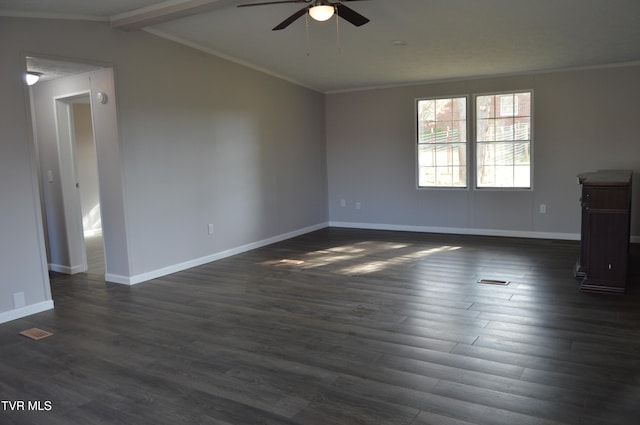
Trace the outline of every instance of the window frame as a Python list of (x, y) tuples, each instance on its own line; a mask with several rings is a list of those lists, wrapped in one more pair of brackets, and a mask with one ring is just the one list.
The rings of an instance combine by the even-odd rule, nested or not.
[[(431, 96), (415, 98), (414, 103), (414, 144), (415, 154), (414, 158), (415, 172), (415, 185), (417, 190), (454, 190), (458, 191), (462, 190), (467, 191), (471, 189), (472, 168), (470, 161), (473, 157), (470, 128), (470, 121), (472, 118), (470, 107), (470, 102), (471, 96), (468, 94), (461, 94), (459, 95)], [(435, 101), (445, 99), (464, 99), (465, 109), (465, 123), (464, 125), (466, 137), (465, 145), (466, 149), (465, 161), (466, 175), (464, 186), (443, 185), (423, 186), (420, 185), (420, 138), (419, 127), (420, 123), (419, 110), (419, 105), (420, 101)]]
[[(472, 159), (472, 163), (473, 189), (479, 191), (521, 191), (526, 192), (534, 190), (534, 89), (517, 89), (473, 94), (472, 129), (473, 142), (471, 143)], [(478, 179), (478, 157), (477, 159), (478, 145), (483, 142), (478, 140), (478, 113), (477, 109), (478, 105), (478, 97), (485, 96), (515, 95), (521, 93), (528, 93), (530, 98), (529, 105), (529, 141), (529, 186), (480, 186)], [(502, 104), (495, 106), (496, 110), (493, 118), (497, 120), (504, 118)], [(515, 120), (518, 116), (516, 110), (513, 115)]]

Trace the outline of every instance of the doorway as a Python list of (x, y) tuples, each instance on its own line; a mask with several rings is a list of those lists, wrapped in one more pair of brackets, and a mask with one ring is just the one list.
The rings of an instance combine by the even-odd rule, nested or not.
[(101, 69), (95, 66), (27, 57), (27, 71), (36, 71), (42, 78), (29, 89), (32, 122), (40, 180), (41, 204), (43, 209), (45, 241), (49, 270), (70, 274), (82, 272), (105, 275), (105, 252), (103, 239), (96, 137), (91, 99), (91, 75)]
[[(51, 197), (43, 202), (47, 218), (58, 210), (64, 213), (64, 232), (59, 229), (51, 229), (47, 232), (51, 257), (65, 257), (54, 254), (56, 249), (67, 249), (68, 266), (57, 266), (55, 261), (50, 261), (51, 269), (72, 274), (82, 272), (104, 274), (105, 268), (100, 201), (100, 194), (98, 178), (97, 153), (89, 92), (54, 97), (54, 118), (56, 135), (60, 193), (58, 200)], [(64, 243), (51, 244), (55, 237), (59, 237), (63, 232), (66, 237), (66, 248)], [(47, 170), (49, 183), (55, 183), (54, 170)]]
[(97, 162), (97, 154), (91, 112), (90, 95), (78, 97), (71, 100), (73, 135), (73, 140), (75, 151), (75, 159), (81, 211), (87, 273), (105, 275), (101, 212)]
[(50, 270), (70, 274), (85, 272), (102, 275), (107, 282), (130, 284), (129, 261), (124, 202), (122, 167), (118, 131), (113, 67), (73, 63), (59, 60), (26, 56), (26, 71), (40, 73), (41, 79), (28, 89), (36, 167), (38, 172), (47, 259)]

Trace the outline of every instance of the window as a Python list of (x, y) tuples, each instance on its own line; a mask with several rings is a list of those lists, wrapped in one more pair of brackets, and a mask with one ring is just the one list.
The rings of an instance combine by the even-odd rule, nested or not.
[(418, 160), (418, 187), (467, 187), (467, 97), (457, 97), (455, 98), (421, 99), (417, 103), (417, 138)]
[(487, 95), (477, 95), (476, 100), (476, 131), (475, 135), (476, 163), (476, 188), (531, 188), (531, 125), (532, 121), (531, 112), (532, 92), (520, 92)]

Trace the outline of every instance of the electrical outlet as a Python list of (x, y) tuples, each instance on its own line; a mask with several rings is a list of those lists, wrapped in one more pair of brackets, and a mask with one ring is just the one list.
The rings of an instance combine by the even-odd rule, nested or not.
[(208, 234), (211, 235), (212, 235), (214, 230), (213, 225), (214, 224), (208, 224)]
[(356, 202), (355, 204), (355, 208), (356, 210), (360, 210), (361, 208), (361, 202)]
[(539, 212), (542, 214), (546, 214), (547, 210), (547, 208), (546, 204), (540, 204), (539, 208)]

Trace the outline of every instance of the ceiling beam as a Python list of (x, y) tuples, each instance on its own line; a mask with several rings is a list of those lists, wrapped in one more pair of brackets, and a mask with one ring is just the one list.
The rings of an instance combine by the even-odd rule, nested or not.
[(110, 17), (110, 23), (112, 28), (116, 28), (128, 31), (140, 29), (144, 27), (169, 21), (187, 16), (193, 15), (213, 9), (220, 0), (171, 0), (164, 1), (152, 6), (137, 9)]

